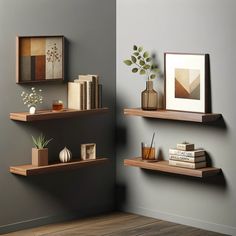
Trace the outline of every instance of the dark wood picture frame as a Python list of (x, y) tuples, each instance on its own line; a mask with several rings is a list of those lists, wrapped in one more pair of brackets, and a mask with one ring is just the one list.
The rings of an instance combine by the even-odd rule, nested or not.
[(64, 53), (65, 37), (62, 35), (54, 35), (52, 36), (17, 36), (16, 39), (16, 83), (20, 84), (31, 83), (41, 83), (59, 81), (64, 81)]
[[(209, 97), (210, 93), (210, 89), (209, 87), (210, 83), (209, 60), (209, 54), (191, 53), (183, 53), (169, 52), (165, 52), (164, 55), (164, 109), (168, 110), (179, 111), (189, 112), (206, 113), (210, 112), (210, 103), (209, 105), (210, 99)], [(174, 91), (167, 91), (169, 88), (167, 84), (167, 80), (170, 79), (169, 72), (170, 71), (167, 71), (169, 68), (167, 64), (167, 57), (168, 55), (179, 56), (183, 57), (182, 58), (186, 56), (186, 61), (188, 56), (193, 56), (197, 58), (202, 57), (203, 62), (202, 63), (203, 68), (200, 68), (204, 76), (199, 78), (199, 90), (197, 93), (197, 98), (186, 98), (191, 94), (185, 95), (187, 97), (176, 97), (176, 75), (171, 76), (172, 81), (173, 80), (172, 88), (174, 85)], [(193, 108), (189, 109), (189, 104), (191, 104), (191, 99), (194, 105), (195, 102), (197, 104), (196, 108), (200, 104), (201, 105), (201, 109), (195, 109)], [(174, 102), (170, 107), (170, 103), (168, 100), (170, 96), (171, 98), (171, 102), (175, 100), (176, 98), (176, 101), (181, 101), (180, 103), (176, 103), (176, 107)], [(180, 70), (192, 70), (194, 67), (188, 67), (188, 68), (179, 66)], [(187, 106), (183, 106), (185, 101), (188, 102)], [(198, 105), (197, 103), (199, 99), (199, 103)], [(181, 103), (182, 101), (183, 105), (182, 107)], [(172, 94), (171, 96), (168, 94)]]

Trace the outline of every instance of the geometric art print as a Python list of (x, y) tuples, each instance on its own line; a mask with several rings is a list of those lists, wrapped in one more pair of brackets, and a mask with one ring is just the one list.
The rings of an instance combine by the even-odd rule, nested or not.
[(23, 82), (31, 82), (51, 80), (58, 79), (63, 79), (63, 37), (59, 37), (55, 36), (56, 37), (20, 37), (19, 40), (19, 80)]
[(175, 98), (192, 99), (200, 100), (200, 70), (192, 69), (176, 68), (175, 71)]

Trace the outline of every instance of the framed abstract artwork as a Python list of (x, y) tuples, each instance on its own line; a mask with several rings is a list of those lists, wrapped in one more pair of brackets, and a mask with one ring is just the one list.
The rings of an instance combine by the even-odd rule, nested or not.
[(208, 106), (209, 74), (209, 67), (208, 63), (209, 59), (209, 54), (191, 54), (169, 53), (164, 53), (165, 67), (165, 106), (166, 110), (172, 110), (204, 113), (208, 112)]
[(55, 81), (64, 79), (64, 36), (17, 36), (17, 42), (16, 73), (16, 83), (25, 83), (44, 82)]
[(96, 159), (96, 144), (94, 143), (90, 143), (86, 144), (81, 144), (81, 159), (84, 160), (92, 159)]

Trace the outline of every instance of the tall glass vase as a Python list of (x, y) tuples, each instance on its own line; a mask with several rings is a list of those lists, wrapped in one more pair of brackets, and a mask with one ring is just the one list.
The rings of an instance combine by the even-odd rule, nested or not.
[(141, 105), (143, 110), (157, 110), (157, 104), (158, 100), (157, 93), (153, 88), (153, 81), (149, 81), (151, 80), (147, 81), (146, 82), (146, 89), (142, 92), (141, 97)]

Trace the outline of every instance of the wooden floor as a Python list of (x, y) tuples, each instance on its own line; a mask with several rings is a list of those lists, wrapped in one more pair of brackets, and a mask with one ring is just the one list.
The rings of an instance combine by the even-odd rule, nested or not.
[(123, 213), (111, 213), (113, 214), (104, 215), (63, 223), (49, 225), (31, 229), (16, 232), (7, 234), (4, 235), (15, 236), (74, 236), (79, 235), (88, 236), (100, 236), (104, 235), (109, 236), (154, 236), (156, 235), (175, 236), (219, 236), (223, 234), (221, 234), (202, 230), (195, 228), (177, 224), (146, 217), (133, 214)]

